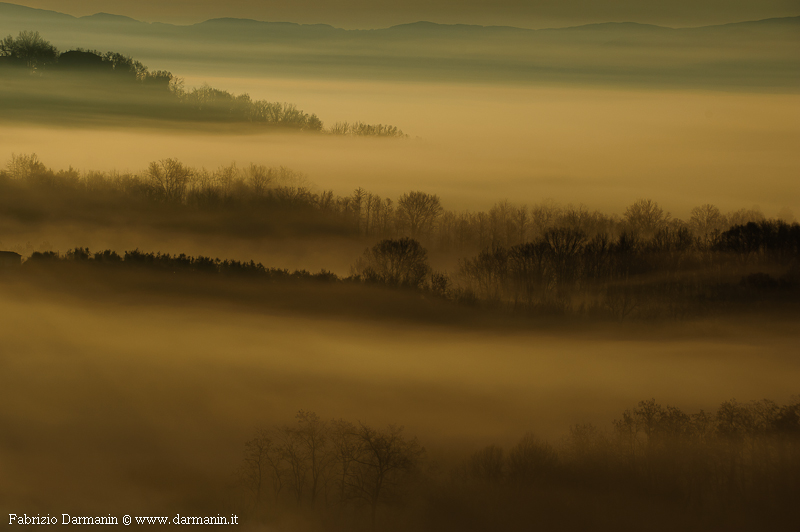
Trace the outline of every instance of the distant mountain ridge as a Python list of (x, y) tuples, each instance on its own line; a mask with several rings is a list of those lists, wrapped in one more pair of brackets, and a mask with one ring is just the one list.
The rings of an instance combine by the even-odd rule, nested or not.
[(268, 22), (242, 18), (216, 18), (189, 25), (138, 21), (126, 16), (103, 13), (82, 17), (0, 2), (0, 37), (34, 29), (61, 50), (81, 49), (113, 50), (136, 58), (156, 69), (167, 69), (181, 76), (343, 79), (488, 83), (532, 83), (583, 84), (759, 91), (800, 92), (800, 16), (688, 28), (673, 28), (633, 22), (613, 22), (544, 29), (438, 23), (421, 21), (377, 29), (344, 29), (325, 24), (301, 24), (290, 22)]
[(484, 31), (497, 32), (508, 31), (525, 33), (530, 32), (541, 32), (633, 28), (659, 30), (694, 30), (731, 27), (741, 25), (776, 24), (795, 24), (800, 26), (800, 16), (773, 18), (694, 27), (675, 28), (629, 21), (596, 23), (566, 27), (534, 29), (509, 26), (488, 26), (468, 24), (452, 24), (423, 21), (395, 25), (385, 28), (348, 30), (325, 24), (305, 24), (290, 22), (261, 21), (257, 19), (225, 17), (209, 19), (205, 21), (187, 25), (182, 25), (160, 22), (147, 23), (127, 16), (101, 12), (96, 14), (79, 17), (51, 10), (36, 8), (0, 1), (0, 16), (13, 15), (17, 16), (24, 15), (51, 20), (55, 19), (92, 22), (134, 23), (179, 28), (186, 28), (218, 24), (241, 24), (299, 29), (308, 28), (332, 30), (349, 33), (393, 31), (426, 31), (437, 30), (460, 31)]
[(106, 13), (105, 12), (96, 13), (96, 14), (79, 17), (80, 20), (88, 20), (104, 22), (122, 22), (142, 24), (146, 24), (147, 23), (126, 16)]
[(3, 2), (0, 2), (0, 15), (20, 15), (22, 14), (38, 16), (49, 18), (72, 19), (77, 19), (76, 17), (66, 14), (50, 10), (47, 10)]

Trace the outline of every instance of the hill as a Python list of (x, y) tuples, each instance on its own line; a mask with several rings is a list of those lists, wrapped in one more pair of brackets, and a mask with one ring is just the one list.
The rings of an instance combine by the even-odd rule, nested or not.
[(0, 34), (14, 34), (23, 30), (38, 30), (49, 37), (58, 48), (82, 47), (119, 49), (161, 69), (177, 64), (215, 75), (232, 76), (332, 77), (337, 78), (478, 82), (577, 83), (794, 92), (800, 87), (800, 58), (795, 51), (800, 43), (800, 16), (693, 28), (671, 28), (628, 22), (613, 22), (572, 27), (535, 30), (511, 27), (439, 24), (425, 21), (372, 30), (346, 30), (323, 24), (303, 24), (222, 18), (185, 26), (135, 21), (127, 17), (102, 13), (79, 18), (56, 12), (0, 3)]

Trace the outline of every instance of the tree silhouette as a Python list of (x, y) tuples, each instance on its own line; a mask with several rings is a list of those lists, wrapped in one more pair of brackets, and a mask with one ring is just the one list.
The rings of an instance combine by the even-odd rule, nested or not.
[(430, 270), (427, 260), (427, 252), (418, 241), (408, 238), (386, 239), (365, 250), (363, 257), (355, 269), (366, 281), (374, 281), (393, 286), (403, 286), (417, 288), (423, 284)]
[(469, 475), (480, 482), (493, 486), (501, 483), (505, 476), (506, 472), (506, 459), (502, 448), (496, 445), (489, 445), (483, 449), (474, 453), (469, 459), (467, 466)]
[(330, 439), (328, 426), (316, 413), (301, 411), (296, 416), (299, 426), (294, 429), (295, 438), (305, 449), (308, 472), (310, 479), (310, 504), (314, 506), (322, 486), (324, 477), (334, 457), (330, 451)]
[(151, 181), (167, 202), (180, 202), (184, 197), (189, 182), (193, 175), (193, 171), (175, 159), (169, 158), (155, 162), (151, 162), (148, 171), (148, 175)]
[(23, 63), (32, 70), (36, 71), (53, 64), (57, 62), (59, 53), (57, 49), (48, 41), (41, 37), (38, 31), (21, 31), (16, 39), (10, 35), (0, 41), (0, 56), (9, 57)]
[(636, 230), (640, 232), (645, 236), (652, 236), (659, 229), (665, 226), (671, 217), (669, 213), (664, 211), (656, 202), (650, 199), (640, 199), (626, 209), (624, 216), (625, 220)]
[(332, 452), (336, 470), (334, 477), (334, 483), (336, 487), (339, 504), (343, 506), (350, 496), (350, 478), (356, 465), (356, 459), (360, 451), (360, 447), (357, 436), (358, 432), (356, 426), (352, 423), (341, 419), (331, 422), (330, 436)]
[(518, 485), (529, 485), (552, 476), (558, 466), (558, 455), (554, 448), (546, 442), (541, 440), (529, 432), (508, 452), (508, 467), (510, 479)]
[(548, 259), (548, 253), (549, 247), (545, 241), (529, 242), (512, 247), (509, 251), (509, 273), (514, 286), (515, 298), (521, 297), (528, 306), (543, 298), (547, 289), (550, 266)]
[(706, 204), (692, 209), (689, 225), (693, 232), (705, 246), (709, 246), (712, 242), (714, 236), (724, 230), (727, 224), (727, 219), (720, 211), (717, 207), (710, 204)]
[(378, 506), (382, 503), (390, 501), (399, 495), (399, 491), (405, 478), (414, 471), (425, 451), (416, 438), (407, 439), (402, 435), (403, 427), (391, 426), (382, 431), (374, 429), (362, 423), (357, 427), (355, 436), (358, 445), (348, 481), (348, 485), (353, 496), (369, 504), (372, 524), (374, 529)]
[(432, 230), (436, 221), (443, 211), (438, 196), (417, 191), (404, 194), (400, 197), (397, 203), (397, 209), (396, 213), (398, 226), (402, 230), (406, 231), (412, 239), (417, 239), (428, 235)]
[(120, 53), (109, 51), (103, 55), (103, 60), (111, 64), (112, 69), (115, 74), (122, 79), (137, 80), (142, 80), (147, 74), (148, 69), (140, 62), (129, 56), (124, 55)]
[(92, 51), (76, 50), (71, 50), (60, 54), (58, 61), (58, 66), (60, 70), (77, 70), (100, 71), (110, 71), (114, 68), (111, 63), (104, 60), (102, 55)]
[(547, 252), (546, 256), (549, 260), (550, 280), (554, 283), (557, 295), (561, 298), (565, 298), (581, 276), (581, 253), (587, 241), (587, 236), (582, 230), (569, 227), (548, 229), (543, 238), (547, 246)]
[(373, 526), (379, 506), (398, 500), (406, 481), (416, 469), (425, 451), (415, 438), (405, 438), (402, 427), (390, 426), (384, 430), (375, 429), (363, 423), (354, 424), (343, 420), (324, 422), (313, 412), (300, 411), (297, 415), (298, 426), (278, 426), (259, 430), (254, 438), (246, 442), (241, 474), (245, 487), (251, 492), (256, 510), (262, 509), (265, 492), (271, 487), (276, 500), (285, 487), (299, 508), (304, 501), (309, 501), (311, 507), (338, 504), (340, 510), (350, 504), (368, 506)]
[(245, 173), (248, 181), (254, 193), (258, 196), (262, 196), (275, 180), (275, 173), (274, 169), (269, 168), (264, 165), (251, 164), (250, 164)]
[(45, 173), (47, 169), (43, 163), (39, 159), (35, 153), (30, 155), (20, 154), (12, 154), (10, 161), (7, 164), (7, 170), (9, 175), (12, 179), (27, 180), (39, 175)]
[(507, 249), (500, 247), (483, 249), (475, 258), (462, 260), (460, 266), (460, 275), (470, 283), (470, 287), (475, 289), (484, 299), (495, 302), (501, 301), (506, 293), (508, 277), (510, 273), (509, 264), (509, 255)]
[[(100, 82), (107, 84), (117, 81), (128, 88), (133, 87), (138, 91), (147, 90), (148, 96), (159, 97), (144, 104), (135, 93), (115, 87), (110, 92), (116, 106), (93, 106), (95, 113), (129, 114), (133, 111), (163, 118), (168, 117), (194, 120), (251, 123), (309, 131), (362, 136), (406, 137), (397, 127), (382, 124), (372, 125), (359, 122), (334, 127), (329, 131), (324, 131), (322, 120), (316, 114), (305, 112), (292, 103), (255, 100), (247, 93), (238, 95), (206, 85), (186, 90), (182, 79), (165, 70), (150, 71), (139, 61), (121, 53), (110, 51), (102, 53), (96, 50), (73, 49), (62, 54), (36, 31), (23, 31), (15, 38), (10, 35), (0, 40), (0, 67), (26, 67), (35, 73), (55, 65), (54, 71), (73, 75), (58, 78), (59, 83), (45, 83), (18, 75), (19, 83), (31, 83), (35, 90), (29, 96), (27, 105), (36, 106), (48, 101), (52, 104), (51, 98), (63, 99), (66, 83), (72, 85), (87, 80), (94, 84)], [(102, 77), (84, 75), (102, 73)], [(75, 76), (79, 71), (84, 77)], [(134, 105), (129, 105), (132, 97)]]
[(273, 431), (261, 429), (254, 438), (245, 443), (244, 463), (242, 473), (245, 484), (253, 493), (254, 505), (257, 510), (261, 507), (263, 494), (266, 490), (269, 483), (275, 496), (279, 495), (282, 490), (285, 479), (285, 469), (282, 462), (283, 451), (278, 445)]

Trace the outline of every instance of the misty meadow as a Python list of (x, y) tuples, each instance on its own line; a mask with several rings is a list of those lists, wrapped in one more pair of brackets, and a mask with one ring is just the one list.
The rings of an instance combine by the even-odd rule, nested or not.
[[(48, 2), (0, 3), (0, 164), (0, 510), (11, 526), (34, 529), (69, 517), (70, 526), (175, 523), (237, 526), (250, 530), (795, 530), (800, 485), (800, 335), (800, 226), (797, 222), (800, 121), (798, 16), (763, 4), (760, 18), (735, 5), (712, 23), (685, 6), (670, 8), (682, 24), (665, 24), (663, 11), (602, 11), (549, 27), (557, 8), (543, 6), (535, 17), (524, 7), (449, 9), (443, 1), (380, 12), (380, 6), (312, 10), (317, 16), (351, 20), (341, 28), (296, 14), (298, 23), (269, 19), (245, 0), (214, 8), (198, 1), (195, 13), (176, 23), (176, 3), (115, 3), (115, 14), (95, 13), (92, 2), (65, 1), (66, 14), (42, 9)], [(526, 27), (492, 26), (510, 13)], [(362, 22), (395, 16), (395, 25)]]

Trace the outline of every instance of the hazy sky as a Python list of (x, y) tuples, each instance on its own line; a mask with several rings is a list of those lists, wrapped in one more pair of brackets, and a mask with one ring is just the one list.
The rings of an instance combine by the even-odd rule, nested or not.
[(345, 28), (372, 28), (425, 20), (443, 23), (463, 23), (493, 25), (509, 25), (532, 28), (566, 26), (595, 22), (628, 21), (674, 26), (691, 26), (800, 15), (797, 0), (489, 0), (298, 0), (159, 0), (17, 0), (13, 3), (54, 10), (79, 16), (102, 12), (126, 15), (140, 20), (188, 23), (219, 17), (237, 17), (273, 21), (286, 21), (304, 23), (326, 23)]

